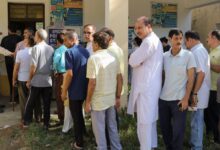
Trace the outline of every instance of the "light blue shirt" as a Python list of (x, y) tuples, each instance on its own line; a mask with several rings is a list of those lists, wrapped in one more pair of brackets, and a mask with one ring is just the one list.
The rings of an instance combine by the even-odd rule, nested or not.
[(178, 54), (174, 56), (171, 54), (171, 50), (165, 53), (164, 54), (164, 64), (165, 80), (160, 97), (160, 99), (167, 101), (181, 100), (184, 96), (186, 91), (186, 87), (188, 79), (187, 70), (196, 67), (196, 64), (195, 59), (193, 55), (190, 51), (183, 49), (182, 48)]
[(65, 65), (65, 53), (67, 49), (68, 48), (64, 45), (61, 45), (60, 47), (56, 49), (53, 57), (53, 68), (55, 72), (62, 73), (66, 72)]

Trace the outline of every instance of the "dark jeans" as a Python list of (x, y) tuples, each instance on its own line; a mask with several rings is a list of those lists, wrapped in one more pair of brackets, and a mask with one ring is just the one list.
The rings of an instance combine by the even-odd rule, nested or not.
[(214, 136), (214, 141), (216, 142), (220, 142), (218, 128), (218, 119), (219, 121), (218, 115), (218, 111), (219, 107), (218, 109), (217, 96), (217, 91), (210, 91), (210, 95), (209, 100), (208, 108), (205, 109), (204, 115), (204, 119), (206, 127), (206, 134), (210, 134), (208, 133), (212, 132)]
[(60, 122), (63, 123), (64, 119), (64, 104), (61, 98), (61, 88), (63, 81), (63, 74), (59, 73), (58, 72), (55, 76), (55, 81), (56, 97), (57, 107), (58, 117)]
[(69, 100), (69, 105), (71, 113), (73, 120), (74, 125), (75, 141), (76, 142), (78, 146), (83, 147), (83, 136), (85, 132), (85, 124), (83, 116), (82, 109), (83, 100)]
[(38, 108), (40, 104), (41, 105), (40, 101), (41, 99), (39, 98), (42, 98), (43, 102), (44, 121), (44, 125), (48, 127), (49, 126), (50, 114), (50, 107), (52, 92), (52, 87), (33, 87), (32, 85), (30, 92), (29, 99), (28, 97), (27, 103), (25, 108), (25, 112), (24, 119), (25, 124), (29, 124), (32, 120), (33, 113), (33, 109), (37, 106)]
[(178, 105), (177, 105), (179, 101), (180, 100), (170, 101), (159, 100), (159, 115), (160, 125), (163, 137), (164, 142), (167, 150), (183, 150), (183, 144), (185, 128), (186, 120), (186, 111), (180, 111)]

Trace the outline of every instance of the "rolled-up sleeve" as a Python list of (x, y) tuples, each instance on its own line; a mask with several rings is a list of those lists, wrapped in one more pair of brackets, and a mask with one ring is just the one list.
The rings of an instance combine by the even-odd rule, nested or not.
[(65, 54), (65, 66), (66, 70), (68, 70), (73, 69), (74, 63), (73, 54), (72, 56), (70, 52), (72, 51), (66, 51)]
[(197, 53), (196, 52), (194, 56), (197, 67), (196, 68), (196, 72), (201, 72), (199, 71), (205, 72), (205, 67), (204, 69), (205, 64), (203, 64), (205, 58), (204, 57), (202, 54), (203, 53), (198, 52)]
[(87, 72), (86, 77), (90, 79), (95, 79), (96, 77), (96, 69), (94, 60), (90, 57), (88, 60), (87, 65)]
[(190, 51), (189, 56), (189, 57), (187, 65), (187, 69), (196, 68), (197, 67), (195, 59), (192, 53)]
[(31, 61), (31, 65), (34, 65), (36, 67), (38, 63), (39, 57), (38, 53), (39, 54), (37, 47), (33, 47), (32, 51), (31, 52), (31, 58), (32, 56)]

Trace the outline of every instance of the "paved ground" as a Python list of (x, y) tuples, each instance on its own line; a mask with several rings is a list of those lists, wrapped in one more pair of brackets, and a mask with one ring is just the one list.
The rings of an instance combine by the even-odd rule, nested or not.
[[(4, 112), (2, 113), (0, 113), (0, 129), (8, 127), (14, 125), (19, 124), (20, 122), (21, 117), (19, 104), (15, 105), (14, 110), (13, 112), (13, 107), (10, 103), (9, 105), (9, 97), (6, 97), (0, 96), (0, 104), (4, 104), (5, 105)], [(51, 108), (51, 112), (53, 113), (56, 109), (56, 105), (55, 101), (52, 101)]]
[(9, 102), (9, 97), (4, 97), (0, 96), (0, 104), (4, 104), (5, 105), (4, 112), (2, 113), (0, 113), (0, 128), (1, 128), (17, 124), (20, 122), (20, 109), (19, 105), (15, 105), (14, 110), (14, 112), (11, 104), (10, 106)]

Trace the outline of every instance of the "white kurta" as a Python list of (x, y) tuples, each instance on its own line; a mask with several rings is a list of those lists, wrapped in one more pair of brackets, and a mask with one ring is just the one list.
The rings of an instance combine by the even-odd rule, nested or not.
[[(132, 114), (138, 109), (138, 123), (145, 124), (147, 124), (155, 122), (158, 118), (158, 101), (161, 90), (162, 80), (162, 76), (163, 54), (163, 48), (161, 43), (159, 39), (154, 32), (152, 32), (145, 38), (139, 48), (136, 49), (131, 55), (129, 61), (129, 63), (133, 69), (133, 71), (131, 91), (128, 104), (128, 111), (127, 109), (128, 114)], [(138, 103), (138, 108), (135, 107)]]

